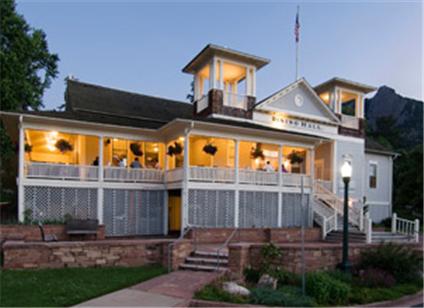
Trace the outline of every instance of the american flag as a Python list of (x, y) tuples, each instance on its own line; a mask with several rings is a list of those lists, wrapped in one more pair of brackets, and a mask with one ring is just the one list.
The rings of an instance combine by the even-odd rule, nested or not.
[(295, 28), (294, 27), (295, 40), (297, 44), (299, 41), (300, 35), (300, 31), (299, 14), (299, 8), (298, 6), (296, 17)]

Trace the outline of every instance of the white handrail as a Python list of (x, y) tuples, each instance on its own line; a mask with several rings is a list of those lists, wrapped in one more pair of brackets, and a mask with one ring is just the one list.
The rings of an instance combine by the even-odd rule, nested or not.
[(260, 171), (245, 169), (240, 169), (239, 172), (239, 182), (243, 184), (267, 185), (278, 185), (278, 176), (279, 176), (278, 172), (274, 172)]
[(96, 181), (98, 178), (98, 166), (84, 165), (71, 165), (56, 163), (48, 163), (30, 162), (25, 163), (25, 173), (26, 177), (31, 178), (51, 179), (62, 180), (77, 180)]
[(370, 244), (372, 241), (372, 221), (369, 215), (369, 213), (368, 211), (365, 215), (364, 224), (364, 229), (366, 236), (366, 243)]
[(212, 182), (221, 182), (219, 183), (234, 182), (235, 180), (235, 171), (233, 168), (213, 167), (209, 167), (191, 166), (189, 169), (189, 180), (193, 181)]
[(392, 220), (392, 233), (395, 234), (397, 233), (402, 234), (413, 237), (415, 242), (419, 242), (419, 219), (415, 219), (414, 221), (405, 219), (403, 218), (399, 218), (396, 213), (393, 213)]

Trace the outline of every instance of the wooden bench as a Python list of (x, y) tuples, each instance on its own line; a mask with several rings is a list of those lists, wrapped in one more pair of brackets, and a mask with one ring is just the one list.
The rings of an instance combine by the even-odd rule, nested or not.
[(98, 220), (96, 219), (71, 219), (65, 222), (65, 231), (67, 235), (72, 236), (79, 235), (77, 236), (90, 235), (95, 235), (97, 239)]

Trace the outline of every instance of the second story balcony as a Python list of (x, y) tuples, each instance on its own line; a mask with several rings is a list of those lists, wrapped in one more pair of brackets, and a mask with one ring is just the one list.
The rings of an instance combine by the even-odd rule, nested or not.
[[(59, 132), (27, 130), (26, 150), (24, 168), (24, 175), (26, 179), (66, 181), (118, 183), (149, 183), (153, 184), (176, 183), (185, 180), (193, 183), (236, 184), (242, 185), (299, 187), (303, 178), (304, 186), (311, 186), (310, 171), (310, 157), (306, 148), (276, 145), (194, 135), (189, 137), (188, 143), (181, 137), (168, 143), (165, 151), (165, 144), (158, 142), (148, 142), (111, 138), (68, 134)], [(188, 146), (189, 151), (185, 151), (184, 146)], [(188, 168), (183, 166), (187, 160)]]

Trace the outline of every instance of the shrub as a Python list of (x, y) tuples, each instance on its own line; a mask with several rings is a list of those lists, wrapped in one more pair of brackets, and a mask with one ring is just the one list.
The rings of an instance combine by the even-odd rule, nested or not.
[(285, 298), (283, 293), (269, 288), (257, 288), (252, 290), (251, 297), (253, 305), (254, 304), (266, 305), (271, 306), (284, 306), (284, 304)]
[(252, 268), (253, 267), (248, 266), (243, 270), (243, 274), (246, 282), (250, 283), (255, 284), (259, 281), (261, 273), (257, 270)]
[(200, 299), (212, 301), (218, 301), (236, 303), (241, 304), (249, 302), (249, 298), (244, 296), (238, 295), (234, 295), (224, 291), (222, 288), (222, 283), (217, 282), (205, 286), (205, 287), (195, 293), (195, 298)]
[(276, 263), (278, 263), (278, 259), (280, 258), (282, 254), (281, 249), (277, 247), (274, 244), (270, 243), (268, 244), (263, 246), (260, 253), (261, 255), (260, 260), (260, 272), (263, 273), (267, 273), (271, 275), (272, 275), (272, 273), (276, 268)]
[(251, 302), (254, 304), (264, 305), (271, 306), (278, 306), (301, 307), (310, 307), (315, 306), (314, 302), (311, 298), (307, 296), (303, 297), (300, 290), (294, 287), (285, 287), (277, 290), (273, 290), (268, 288), (257, 288), (252, 290), (251, 297)]
[(391, 274), (399, 282), (405, 282), (416, 279), (422, 269), (423, 261), (422, 255), (413, 250), (411, 247), (397, 245), (391, 243), (387, 244), (383, 244), (374, 249), (367, 250), (362, 252), (360, 258), (358, 266), (359, 270), (364, 270), (368, 268), (372, 268), (379, 269)]
[(301, 280), (300, 276), (294, 273), (292, 273), (282, 269), (277, 269), (273, 272), (269, 274), (276, 279), (278, 279), (278, 284), (280, 287), (284, 285), (299, 285)]
[(368, 269), (361, 270), (359, 273), (359, 284), (368, 287), (384, 287), (389, 288), (394, 286), (396, 282), (395, 278), (392, 274), (380, 269), (376, 268), (366, 268)]
[(306, 280), (306, 287), (308, 295), (314, 297), (318, 304), (341, 304), (345, 303), (349, 295), (350, 291), (350, 286), (346, 283), (339, 280), (335, 279), (325, 272), (317, 272), (313, 273), (308, 273)]
[(335, 279), (348, 284), (352, 284), (352, 275), (348, 273), (338, 270), (334, 270), (330, 271), (325, 272), (334, 279)]

